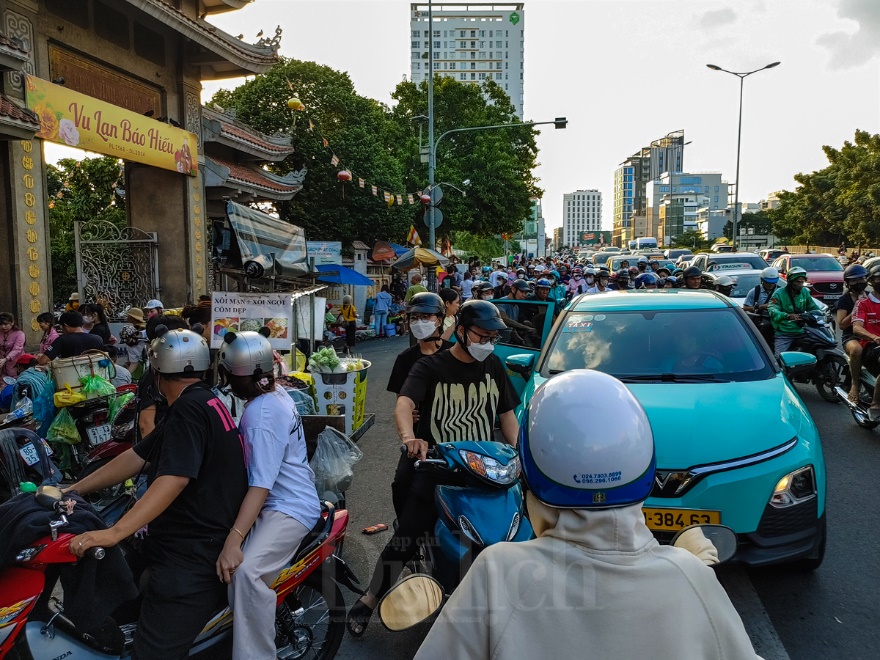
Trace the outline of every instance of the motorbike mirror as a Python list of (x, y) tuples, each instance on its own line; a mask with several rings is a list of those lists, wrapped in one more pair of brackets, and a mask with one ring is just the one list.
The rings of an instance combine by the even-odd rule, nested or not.
[(408, 577), (401, 581), (385, 594), (378, 604), (378, 611), (380, 619), (385, 627), (393, 632), (399, 632), (410, 628), (424, 621), (439, 611), (443, 604), (444, 592), (442, 587), (437, 580), (429, 576), (416, 574)]
[(732, 558), (736, 552), (738, 540), (735, 533), (731, 528), (721, 525), (695, 525), (680, 531), (672, 540), (672, 546), (687, 550), (708, 565), (713, 565), (725, 562)]
[(47, 509), (53, 510), (56, 503), (62, 500), (64, 496), (60, 488), (52, 485), (41, 485), (37, 490), (35, 496), (38, 503), (43, 507)]

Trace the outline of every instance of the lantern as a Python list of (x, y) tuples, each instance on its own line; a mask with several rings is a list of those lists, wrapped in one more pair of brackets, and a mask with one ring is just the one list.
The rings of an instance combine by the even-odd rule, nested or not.
[(339, 181), (343, 183), (350, 182), (352, 178), (352, 176), (350, 172), (346, 170), (342, 170), (337, 173), (337, 177)]
[(290, 110), (305, 111), (305, 106), (298, 97), (293, 97), (287, 100), (287, 105)]
[(420, 200), (422, 204), (426, 205), (430, 204), (432, 200), (431, 196), (427, 194), (424, 194), (420, 196)]

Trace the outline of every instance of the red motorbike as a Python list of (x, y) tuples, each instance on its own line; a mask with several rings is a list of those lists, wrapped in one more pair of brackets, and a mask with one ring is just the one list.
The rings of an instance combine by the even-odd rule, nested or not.
[[(109, 654), (88, 635), (83, 634), (63, 613), (63, 602), (51, 595), (55, 585), (45, 579), (55, 566), (79, 561), (67, 548), (74, 535), (63, 531), (67, 523), (60, 489), (43, 486), (36, 495), (40, 504), (55, 511), (48, 525), (47, 536), (19, 552), (14, 565), (0, 570), (0, 660), (8, 658), (31, 658), (35, 660), (81, 659), (106, 660), (129, 657), (137, 626), (136, 621), (117, 621), (125, 639), (125, 650), (118, 654)], [(345, 536), (349, 512), (335, 509), (325, 502), (321, 519), (292, 555), (291, 564), (279, 574), (272, 586), (277, 594), (277, 606), (275, 614), (277, 657), (282, 659), (305, 658), (331, 659), (335, 656), (344, 635), (345, 606), (340, 584), (359, 594), (358, 580), (337, 553)], [(211, 618), (193, 644), (190, 655), (211, 658), (229, 657), (233, 615), (227, 606)], [(105, 554), (102, 548), (91, 548), (90, 557), (101, 559)]]

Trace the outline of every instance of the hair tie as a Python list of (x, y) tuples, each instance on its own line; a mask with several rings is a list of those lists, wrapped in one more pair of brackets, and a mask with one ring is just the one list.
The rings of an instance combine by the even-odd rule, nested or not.
[(260, 386), (266, 388), (264, 387), (268, 387), (269, 383), (269, 379), (267, 377), (263, 377), (257, 381)]

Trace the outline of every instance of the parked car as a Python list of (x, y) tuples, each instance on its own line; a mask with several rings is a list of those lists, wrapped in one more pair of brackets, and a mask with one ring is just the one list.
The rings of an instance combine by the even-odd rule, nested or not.
[(824, 456), (818, 430), (789, 378), (814, 367), (815, 358), (807, 354), (786, 352), (777, 360), (745, 313), (731, 301), (712, 291), (661, 290), (579, 296), (563, 311), (538, 359), (533, 355), (511, 355), (505, 360), (509, 370), (526, 383), (522, 398), (525, 407), (539, 384), (566, 370), (587, 368), (602, 371), (622, 380), (645, 408), (655, 437), (657, 469), (654, 488), (643, 509), (647, 525), (661, 542), (667, 542), (681, 529), (695, 523), (721, 523), (736, 531), (739, 543), (735, 560), (753, 566), (793, 562), (806, 569), (818, 568), (824, 558), (826, 533), (825, 495), (826, 483)]
[(843, 274), (844, 268), (834, 256), (827, 254), (785, 254), (775, 260), (773, 264), (780, 272), (780, 276), (784, 279), (787, 271), (793, 267), (801, 267), (807, 271), (807, 280), (810, 285), (812, 296), (830, 306), (834, 305), (844, 292)]
[(698, 266), (703, 272), (709, 272), (723, 269), (744, 268), (748, 268), (760, 270), (768, 266), (761, 257), (754, 253), (748, 252), (710, 253), (703, 252), (696, 255), (689, 265)]

